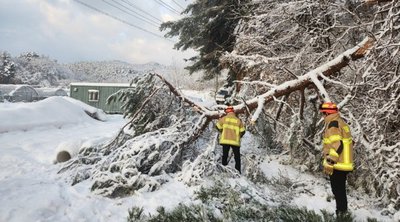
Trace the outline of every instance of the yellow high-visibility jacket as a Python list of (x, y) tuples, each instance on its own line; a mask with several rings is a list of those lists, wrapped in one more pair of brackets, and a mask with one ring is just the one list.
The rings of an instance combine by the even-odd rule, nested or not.
[(352, 137), (349, 126), (344, 121), (340, 116), (338, 112), (334, 114), (331, 114), (325, 117), (325, 127), (323, 139), (323, 154), (324, 158), (323, 163), (324, 167), (331, 160), (334, 162), (333, 166), (335, 170), (344, 171), (351, 171), (354, 169), (353, 162), (353, 144)]
[(241, 120), (232, 112), (233, 113), (229, 113), (225, 116), (219, 119), (216, 125), (219, 130), (222, 131), (219, 143), (222, 144), (229, 145), (240, 146), (240, 141), (241, 135), (245, 132), (245, 128)]

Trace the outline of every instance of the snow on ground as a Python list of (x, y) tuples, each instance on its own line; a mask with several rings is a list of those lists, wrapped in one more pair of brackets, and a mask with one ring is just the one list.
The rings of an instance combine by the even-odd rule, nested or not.
[[(91, 118), (82, 110), (89, 109), (80, 103), (69, 98), (56, 97), (33, 103), (0, 103), (0, 221), (14, 222), (47, 221), (58, 221), (62, 222), (77, 221), (126, 221), (129, 209), (134, 206), (144, 207), (144, 214), (155, 214), (157, 206), (164, 206), (167, 210), (172, 209), (180, 203), (188, 204), (192, 201), (193, 189), (186, 187), (183, 183), (173, 180), (165, 185), (159, 190), (149, 193), (138, 193), (131, 197), (116, 199), (111, 199), (94, 195), (90, 191), (90, 185), (87, 180), (71, 187), (58, 172), (62, 165), (54, 163), (57, 149), (67, 146), (83, 146), (104, 143), (112, 139), (126, 122), (121, 115), (107, 115), (104, 121), (99, 121)], [(292, 189), (298, 189), (300, 193), (292, 198), (291, 202), (296, 205), (314, 210), (326, 209), (330, 212), (334, 212), (334, 201), (328, 202), (326, 196), (331, 195), (329, 182), (322, 177), (315, 177), (289, 166), (280, 164), (280, 158), (271, 157), (268, 161), (264, 162), (261, 167), (268, 177), (277, 178), (287, 177), (296, 182)], [(349, 198), (349, 205), (358, 220), (365, 221), (367, 217), (375, 217), (382, 221), (398, 221), (400, 217), (397, 213), (394, 218), (381, 217), (368, 198), (350, 191)], [(257, 146), (249, 133), (243, 137), (242, 154), (254, 152)], [(240, 177), (238, 182), (244, 183), (244, 177)], [(193, 91), (187, 94), (193, 95)]]
[(209, 108), (215, 105), (216, 105), (215, 99), (209, 91), (201, 91), (201, 92), (194, 90), (184, 89), (183, 91), (182, 89), (182, 94), (198, 104)]
[[(283, 179), (288, 178), (293, 183), (290, 189), (295, 191), (296, 195), (292, 197), (291, 203), (300, 207), (305, 207), (310, 210), (314, 210), (316, 212), (320, 212), (321, 210), (325, 210), (331, 213), (335, 213), (335, 200), (331, 191), (330, 183), (328, 177), (321, 173), (319, 178), (307, 173), (306, 173), (287, 165), (281, 164), (281, 162), (287, 157), (274, 156), (270, 156), (269, 161), (265, 161), (261, 166), (265, 175), (271, 179)], [(376, 218), (380, 221), (398, 221), (400, 214), (396, 214), (394, 218), (382, 216), (376, 206), (376, 200), (356, 191), (348, 189), (348, 201), (349, 209), (354, 216), (356, 221), (367, 221), (367, 218)]]
[(65, 144), (80, 146), (103, 143), (112, 139), (126, 122), (121, 115), (108, 115), (107, 121), (103, 122), (91, 118), (82, 110), (86, 107), (81, 107), (78, 102), (70, 102), (70, 98), (55, 97), (34, 103), (0, 103), (0, 155), (0, 222), (57, 221), (125, 221), (129, 210), (133, 206), (145, 206), (145, 212), (155, 213), (158, 206), (165, 205), (169, 209), (188, 199), (189, 191), (185, 190), (182, 183), (173, 181), (165, 185), (163, 189), (152, 193), (138, 194), (134, 197), (114, 200), (90, 194), (90, 184), (83, 182), (71, 187), (57, 172), (62, 166), (58, 164), (54, 164), (57, 148)]

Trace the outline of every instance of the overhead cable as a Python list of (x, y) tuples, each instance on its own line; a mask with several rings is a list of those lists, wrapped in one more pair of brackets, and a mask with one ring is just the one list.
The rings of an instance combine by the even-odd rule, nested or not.
[(103, 14), (116, 20), (126, 24), (130, 26), (138, 29), (145, 32), (157, 37), (161, 38), (168, 41), (175, 43), (175, 42), (162, 36), (155, 33), (147, 30), (139, 26), (135, 25), (117, 17), (110, 14), (92, 6), (79, 0), (73, 0), (91, 9)]
[[(105, 0), (103, 0), (103, 2), (126, 13), (127, 14), (132, 16), (149, 24), (153, 26), (158, 28), (159, 26), (159, 24), (145, 18), (137, 16), (137, 15), (132, 14), (129, 10), (128, 8), (128, 11), (113, 4)], [(114, 0), (112, 0), (112, 1), (121, 6), (126, 8), (125, 6), (118, 2)]]
[(179, 3), (174, 0), (171, 1), (173, 2), (179, 7), (183, 10), (184, 10), (184, 7), (179, 4)]
[(161, 0), (154, 0), (154, 1), (165, 8), (174, 13), (180, 15), (180, 12), (169, 5), (163, 1)]
[(129, 5), (139, 11), (140, 11), (145, 14), (152, 18), (158, 22), (162, 23), (163, 21), (147, 12), (137, 6), (129, 1), (130, 0), (121, 0), (125, 3)]

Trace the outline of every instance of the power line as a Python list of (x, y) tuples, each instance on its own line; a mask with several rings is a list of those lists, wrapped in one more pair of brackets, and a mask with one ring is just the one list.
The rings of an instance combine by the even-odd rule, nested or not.
[[(129, 12), (130, 11), (133, 12), (133, 11), (128, 9), (129, 11), (127, 11), (115, 5), (111, 4), (111, 3), (104, 0), (102, 1), (109, 5), (118, 9), (136, 18), (148, 23), (148, 24), (153, 25), (153, 26), (158, 28), (159, 26), (159, 24), (155, 22), (142, 17), (137, 16)], [(127, 8), (123, 5), (122, 5), (118, 2), (114, 0), (112, 0), (112, 1), (121, 6)], [(136, 13), (135, 11), (134, 13)]]
[(121, 0), (124, 2), (137, 10), (138, 10), (147, 15), (153, 18), (159, 22), (162, 23), (163, 21), (147, 12), (140, 8), (134, 4), (127, 0)]
[(163, 0), (156, 0), (160, 2), (161, 2), (161, 3), (169, 8), (174, 11), (178, 14), (180, 14), (180, 12), (181, 11), (177, 10), (169, 4), (167, 3)]
[[(157, 19), (155, 19), (147, 17), (145, 16), (147, 15), (144, 15), (136, 11), (131, 9), (130, 5), (127, 6), (123, 4), (116, 0), (110, 0), (112, 1), (129, 11), (137, 15), (143, 19), (144, 19), (153, 23), (157, 25), (157, 27), (161, 25), (159, 24), (163, 21), (158, 20), (160, 21), (154, 21), (159, 19), (155, 18)], [(130, 3), (128, 2), (123, 0), (123, 3), (128, 4)]]
[(183, 10), (184, 10), (184, 7), (179, 4), (179, 3), (174, 0), (171, 1), (173, 2), (179, 7)]
[(79, 0), (73, 0), (91, 9), (103, 14), (116, 20), (126, 24), (130, 26), (134, 27), (140, 30), (150, 34), (152, 35), (163, 39), (169, 41), (173, 43), (175, 43), (175, 42), (169, 39), (167, 39), (162, 36), (138, 26), (130, 23), (124, 20), (110, 14), (94, 7), (83, 2)]
[(161, 0), (154, 0), (155, 2), (167, 9), (174, 13), (178, 14), (179, 16), (180, 14), (180, 12), (175, 9), (163, 1)]

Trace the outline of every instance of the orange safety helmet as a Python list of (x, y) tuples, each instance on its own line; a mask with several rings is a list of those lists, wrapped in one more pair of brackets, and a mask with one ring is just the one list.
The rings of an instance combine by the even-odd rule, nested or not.
[(331, 102), (325, 102), (321, 104), (319, 108), (320, 112), (330, 114), (337, 113), (338, 111), (337, 105), (335, 103)]
[(229, 113), (234, 112), (234, 108), (231, 106), (227, 106), (225, 110), (225, 113)]

